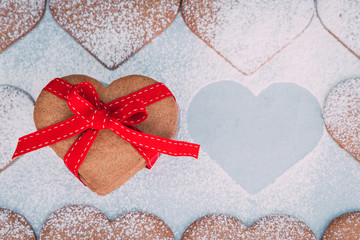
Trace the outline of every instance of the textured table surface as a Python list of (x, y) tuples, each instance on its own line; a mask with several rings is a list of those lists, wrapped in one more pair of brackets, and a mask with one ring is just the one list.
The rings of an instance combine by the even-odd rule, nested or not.
[(188, 29), (180, 14), (169, 28), (114, 71), (106, 69), (58, 25), (47, 8), (45, 16), (34, 30), (0, 54), (0, 84), (9, 84), (23, 89), (35, 99), (46, 84), (54, 78), (74, 74), (86, 74), (106, 83), (123, 76), (134, 74), (145, 75), (165, 83), (177, 98), (180, 114), (178, 140), (195, 141), (202, 145), (199, 159), (161, 157), (152, 170), (143, 170), (121, 187), (105, 197), (97, 196), (77, 181), (51, 149), (47, 148), (25, 155), (0, 174), (0, 207), (13, 210), (25, 216), (31, 224), (38, 236), (43, 223), (53, 211), (70, 204), (84, 204), (96, 207), (105, 213), (110, 220), (126, 212), (133, 210), (145, 211), (157, 215), (169, 225), (178, 240), (188, 225), (201, 216), (211, 213), (226, 213), (238, 218), (248, 225), (265, 215), (280, 213), (292, 215), (304, 221), (320, 239), (328, 223), (335, 217), (346, 212), (360, 209), (360, 164), (337, 145), (325, 130), (322, 120), (322, 110), (328, 91), (340, 81), (360, 75), (360, 60), (331, 35), (322, 25), (316, 15), (304, 33), (251, 76), (245, 76), (234, 68)]

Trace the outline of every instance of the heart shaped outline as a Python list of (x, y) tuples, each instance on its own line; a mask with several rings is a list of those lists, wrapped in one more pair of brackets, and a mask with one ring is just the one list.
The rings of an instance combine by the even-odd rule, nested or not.
[[(357, 57), (360, 58), (360, 42), (357, 50), (354, 50), (352, 46), (350, 48), (348, 40), (343, 36), (341, 32), (335, 31), (334, 30), (336, 29), (333, 29), (333, 25), (326, 23), (327, 19), (322, 17), (323, 8), (330, 9), (333, 3), (335, 5), (334, 1), (330, 1), (326, 0), (326, 3), (327, 4), (323, 4), (325, 1), (322, 1), (318, 0), (316, 3), (316, 12), (319, 19), (324, 28), (334, 37), (345, 47), (353, 54)], [(342, 19), (343, 13), (340, 11), (344, 9), (335, 9), (339, 11), (335, 12), (340, 14), (337, 22), (339, 26), (340, 19)], [(353, 36), (354, 40), (359, 38), (356, 36), (360, 36), (360, 29), (359, 32), (356, 34), (353, 32), (350, 33), (350, 36), (355, 35)], [(360, 25), (360, 3), (358, 7), (359, 8), (359, 12), (357, 16), (353, 17), (356, 19), (357, 17)], [(352, 6), (348, 6), (352, 10), (355, 12), (356, 7)], [(337, 1), (337, 5), (343, 6), (344, 4)], [(346, 3), (351, 3), (351, 0), (347, 0)], [(355, 22), (354, 26), (357, 26)], [(349, 23), (345, 24), (348, 25)], [(359, 50), (359, 52), (356, 51)]]
[[(139, 1), (135, 0), (119, 1), (117, 4), (108, 6), (103, 2), (88, 0), (85, 1), (86, 5), (79, 3), (69, 0), (65, 1), (61, 0), (50, 0), (50, 10), (56, 22), (86, 50), (108, 69), (113, 70), (117, 68), (171, 25), (179, 11), (180, 5), (180, 0), (157, 0)], [(156, 11), (157, 6), (162, 11)], [(103, 14), (99, 9), (105, 11)], [(75, 6), (69, 4), (73, 2)]]
[[(5, 8), (7, 9), (0, 8), (0, 17), (0, 21), (3, 27), (7, 27), (9, 28), (4, 30), (0, 31), (0, 54), (6, 49), (13, 44), (35, 28), (44, 16), (45, 10), (46, 0), (37, 0), (36, 2), (32, 1), (31, 2), (27, 1), (21, 1), (23, 2), (18, 1), (12, 2), (14, 1), (3, 1), (4, 6), (7, 2), (10, 6), (12, 4), (11, 9)], [(19, 18), (23, 17), (26, 19), (16, 19), (14, 24), (12, 23), (8, 26), (4, 25), (8, 17), (12, 17)], [(28, 6), (29, 4), (36, 5), (34, 4), (41, 6), (41, 9), (35, 9), (36, 13), (29, 10), (33, 10)], [(19, 33), (18, 35), (14, 36), (14, 31)], [(14, 30), (11, 28), (17, 27), (15, 26), (19, 27)], [(19, 26), (16, 24), (22, 24)], [(4, 10), (4, 12), (1, 11)]]
[[(263, 34), (271, 31), (281, 29), (280, 23), (287, 24), (292, 21), (281, 21), (278, 25), (269, 27), (266, 23), (269, 25), (277, 20), (275, 13), (270, 14), (266, 11), (277, 5), (272, 2), (262, 11), (253, 12), (261, 3), (261, 1), (253, 1), (254, 5), (250, 5), (252, 1), (230, 1), (220, 0), (214, 1), (192, 0), (183, 0), (181, 12), (184, 20), (189, 29), (235, 68), (245, 75), (250, 75), (254, 73), (283, 49), (289, 45), (305, 31), (312, 21), (315, 15), (314, 11), (315, 7), (313, 1), (308, 1), (305, 11), (299, 7), (302, 11), (309, 13), (305, 20), (300, 17), (294, 23), (305, 21), (291, 36), (274, 48), (271, 52), (267, 53), (269, 46), (269, 41), (263, 41), (263, 37), (257, 29), (251, 29), (252, 25), (243, 19), (249, 19), (247, 16), (239, 15), (240, 11), (248, 7), (248, 11), (244, 10), (245, 13), (250, 12), (250, 23), (254, 15), (257, 17), (270, 16), (270, 20), (265, 20), (261, 23), (256, 25), (264, 28)], [(245, 33), (249, 33), (249, 37), (241, 38), (243, 34), (239, 33), (239, 29), (244, 29)], [(299, 11), (292, 9), (295, 4), (291, 3), (287, 5), (296, 15)], [(284, 27), (284, 32), (287, 34), (292, 27)], [(231, 13), (233, 13), (233, 25), (229, 24)], [(277, 33), (273, 38), (278, 39), (281, 34)], [(285, 6), (285, 3), (281, 3), (280, 6)], [(231, 27), (224, 27), (224, 25), (230, 25)], [(276, 13), (280, 10), (275, 8)], [(247, 66), (252, 63), (254, 66)], [(256, 42), (254, 46), (250, 45)], [(243, 25), (239, 24), (240, 21)], [(259, 41), (254, 40), (259, 39)]]
[(141, 239), (145, 236), (151, 236), (155, 238), (168, 239), (174, 239), (173, 233), (163, 220), (152, 214), (137, 211), (135, 212), (128, 212), (111, 221), (99, 210), (96, 208), (84, 205), (69, 205), (59, 209), (51, 214), (45, 222), (42, 227), (39, 240), (56, 239), (78, 239), (82, 238), (87, 239), (91, 237), (91, 239), (132, 239), (132, 237), (137, 237)]
[(317, 240), (311, 229), (302, 221), (289, 215), (269, 215), (261, 218), (255, 222), (252, 226), (248, 227), (238, 219), (224, 214), (209, 214), (193, 222), (185, 231), (181, 240), (212, 239), (215, 237), (218, 239), (255, 240), (260, 239), (286, 239), (309, 240)]
[(318, 101), (308, 90), (293, 83), (275, 83), (269, 86), (256, 96), (247, 88), (235, 81), (220, 81), (208, 85), (200, 90), (193, 98), (187, 110), (188, 131), (194, 140), (202, 144), (202, 149), (229, 175), (250, 194), (255, 194), (265, 188), (276, 179), (306, 156), (319, 142), (323, 134), (323, 123), (321, 107)]

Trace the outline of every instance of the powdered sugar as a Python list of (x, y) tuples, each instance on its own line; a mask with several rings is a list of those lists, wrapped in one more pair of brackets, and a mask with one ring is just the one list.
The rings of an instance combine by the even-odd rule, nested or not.
[(213, 215), (208, 215), (197, 220), (186, 230), (183, 236), (183, 240), (196, 240), (200, 239), (205, 240), (228, 239), (239, 239), (241, 233), (247, 229), (247, 226), (237, 219), (233, 217), (227, 215), (219, 214), (211, 214)]
[(32, 115), (34, 103), (32, 99), (28, 94), (21, 90), (17, 88), (11, 86), (5, 85), (0, 85), (0, 123), (1, 121), (0, 130), (0, 172), (12, 162), (12, 156), (14, 152), (18, 138), (26, 134), (35, 129), (34, 125), (35, 124), (31, 123), (32, 119)]
[(107, 218), (98, 210), (92, 207), (80, 205), (72, 205), (60, 209), (53, 213), (47, 220), (44, 224), (40, 237), (40, 239), (59, 239), (57, 240), (66, 239), (113, 239), (114, 235), (111, 227)]
[(95, 0), (81, 1), (80, 0), (74, 1), (50, 0), (50, 7), (54, 17), (58, 23), (80, 43), (85, 48), (108, 68), (113, 69), (126, 60), (143, 46), (149, 42), (173, 21), (179, 9), (179, 0), (141, 1), (142, 0), (120, 1), (104, 1), (100, 2)]
[(39, 22), (44, 12), (45, 8), (45, 0), (4, 0), (0, 2), (0, 21), (1, 25), (0, 32), (0, 53), (5, 49), (11, 44), (28, 32)]
[(147, 213), (137, 212), (130, 212), (121, 216), (113, 221), (112, 224), (114, 229), (117, 233), (117, 237), (120, 239), (145, 239), (149, 238), (159, 240), (170, 240), (174, 239), (172, 232), (168, 226), (160, 219), (152, 215)]
[(347, 47), (348, 47), (350, 51), (360, 58), (360, 0), (317, 0), (317, 11), (320, 19), (325, 27)]
[(356, 77), (342, 82), (335, 86), (330, 92), (325, 103), (324, 110), (324, 121), (327, 128), (334, 138), (344, 149), (354, 155), (356, 159), (360, 160), (360, 147), (359, 143), (360, 139), (360, 130), (359, 132), (360, 124), (360, 77)]
[(273, 215), (264, 217), (259, 220), (242, 236), (245, 239), (261, 239), (284, 240), (282, 239), (291, 240), (316, 240), (316, 238), (309, 227), (303, 222), (291, 216), (285, 215)]
[(0, 208), (0, 239), (4, 239), (25, 240), (36, 240), (35, 235), (32, 229), (32, 228), (24, 217), (14, 212), (7, 209)]
[(182, 11), (185, 21), (193, 31), (238, 69), (245, 74), (250, 74), (255, 71), (269, 59), (298, 36), (306, 27), (310, 22), (313, 16), (314, 8), (313, 0), (307, 0), (295, 1), (291, 0), (283, 1), (265, 1), (259, 0), (253, 1), (229, 0), (205, 1), (194, 1), (190, 0), (184, 2)]
[(333, 220), (328, 226), (324, 234), (322, 239), (324, 240), (343, 239), (359, 239), (360, 237), (360, 228), (359, 230), (360, 222), (360, 214), (359, 210), (354, 212), (350, 212), (342, 215)]
[(249, 239), (253, 240), (258, 239), (285, 240), (316, 240), (315, 236), (309, 227), (303, 222), (291, 216), (285, 215), (273, 215), (264, 217), (255, 222), (251, 227), (248, 227), (236, 218), (221, 214), (215, 214), (206, 216), (194, 222), (185, 232), (183, 238), (184, 240), (201, 239), (206, 240), (210, 239), (214, 240), (219, 239)]
[[(43, 224), (51, 213), (64, 206), (71, 204), (85, 204), (99, 208), (109, 219), (114, 219), (127, 211), (147, 211), (159, 217), (173, 230), (176, 239), (181, 239), (182, 234), (194, 220), (210, 213), (222, 213), (234, 216), (250, 226), (258, 219), (266, 215), (283, 213), (292, 215), (304, 221), (320, 239), (328, 223), (340, 214), (360, 208), (360, 164), (336, 144), (325, 130), (323, 136), (314, 150), (260, 192), (254, 195), (248, 193), (227, 174), (205, 151), (201, 150), (199, 159), (183, 158), (175, 158), (162, 155), (152, 169), (141, 171), (123, 186), (105, 197), (100, 197), (88, 190), (66, 169), (62, 160), (49, 148), (42, 149), (24, 156), (0, 174), (0, 205), (21, 213), (27, 218), (38, 236)], [(360, 61), (337, 41), (321, 24), (316, 16), (304, 33), (251, 76), (244, 76), (189, 30), (179, 15), (171, 26), (149, 44), (114, 71), (106, 69), (55, 22), (49, 10), (44, 18), (34, 30), (0, 55), (0, 83), (5, 83), (20, 87), (36, 98), (44, 86), (52, 79), (76, 73), (86, 74), (106, 83), (110, 83), (120, 77), (133, 74), (143, 74), (164, 83), (173, 92), (178, 104), (180, 117), (177, 140), (194, 141), (188, 133), (188, 124), (193, 120), (188, 118), (188, 107), (199, 90), (212, 83), (224, 80), (231, 80), (240, 83), (256, 95), (273, 83), (284, 82), (291, 82), (305, 88), (318, 99), (319, 104), (323, 106), (326, 97), (331, 88), (341, 80), (360, 75)], [(215, 148), (223, 149), (225, 142)]]
[(170, 240), (174, 238), (171, 231), (162, 220), (150, 214), (139, 212), (133, 212), (127, 213), (117, 218), (111, 223), (104, 214), (97, 209), (93, 207), (82, 205), (69, 205), (56, 211), (47, 219), (42, 228), (40, 239), (123, 239), (146, 239), (144, 238), (163, 240)]

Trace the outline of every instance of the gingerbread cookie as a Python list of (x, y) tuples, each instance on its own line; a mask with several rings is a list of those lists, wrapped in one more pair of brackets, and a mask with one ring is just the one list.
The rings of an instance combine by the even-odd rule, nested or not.
[(187, 229), (183, 235), (183, 240), (200, 239), (226, 239), (257, 240), (261, 239), (276, 240), (290, 239), (305, 240), (316, 240), (315, 235), (307, 225), (301, 221), (293, 217), (286, 215), (274, 215), (263, 217), (256, 222), (249, 228), (238, 219), (224, 215), (208, 215), (196, 221)]
[(106, 195), (124, 183), (144, 167), (151, 168), (161, 154), (176, 156), (190, 156), (198, 158), (199, 145), (173, 140), (177, 130), (177, 118), (178, 114), (176, 101), (170, 90), (163, 84), (145, 76), (129, 76), (116, 80), (106, 87), (93, 78), (81, 75), (73, 75), (52, 80), (43, 90), (36, 101), (34, 113), (34, 120), (38, 131), (27, 135), (20, 138), (13, 157), (19, 156), (46, 146), (51, 146), (72, 173), (91, 189), (101, 195)]
[(338, 217), (331, 221), (324, 233), (322, 240), (332, 240), (336, 239), (347, 240), (355, 240), (360, 239), (360, 211), (355, 211), (357, 212), (350, 212), (342, 215)]
[(320, 20), (324, 27), (348, 49), (360, 59), (360, 1), (356, 0), (317, 0), (317, 12)]
[(133, 239), (152, 239), (171, 240), (175, 239), (171, 230), (161, 219), (155, 216), (148, 213), (138, 212), (130, 212), (125, 214), (124, 214), (112, 221), (112, 225), (114, 229), (115, 234), (118, 239), (128, 240)]
[[(121, 185), (147, 165), (145, 160), (134, 148), (130, 143), (126, 141), (110, 130), (101, 130), (78, 171), (81, 179), (90, 189), (101, 195), (106, 195)], [(166, 138), (174, 139), (177, 129), (177, 119), (178, 115), (176, 103), (174, 97), (168, 97), (147, 107), (148, 117), (144, 122), (136, 125), (142, 132)], [(118, 79), (113, 82), (106, 88), (96, 80), (86, 76), (78, 75), (73, 75), (63, 78), (67, 83), (76, 84), (87, 81), (92, 84), (99, 95), (99, 99), (104, 102), (108, 103), (149, 86), (158, 83), (154, 80), (143, 76), (130, 76)], [(69, 108), (67, 102), (47, 91), (42, 91), (36, 102), (34, 112), (34, 120), (36, 126), (39, 130), (72, 117), (73, 113)], [(63, 159), (72, 145), (79, 136), (66, 139), (51, 146), (58, 156)]]
[(180, 4), (180, 0), (146, 0), (148, 1), (134, 0), (104, 1), (90, 0), (83, 1), (60, 0), (50, 0), (50, 9), (55, 19), (59, 24), (63, 28), (79, 43), (95, 57), (105, 66), (110, 69), (114, 69), (145, 45), (149, 43), (153, 38), (159, 34), (173, 22), (178, 12)]
[(311, 229), (303, 222), (300, 220), (288, 215), (273, 215), (269, 216), (266, 216), (260, 219), (256, 222), (242, 235), (241, 239), (254, 239), (281, 240), (285, 239), (308, 240), (316, 240), (315, 236)]
[(170, 229), (162, 220), (155, 216), (147, 213), (137, 212), (131, 212), (123, 215), (110, 222), (105, 215), (95, 208), (82, 205), (71, 205), (62, 208), (53, 213), (46, 221), (41, 229), (40, 240), (53, 239), (51, 240), (60, 239), (129, 239), (158, 239), (167, 240), (174, 239), (172, 232)]
[(186, 230), (182, 236), (182, 240), (189, 240), (208, 239), (206, 240), (215, 239), (239, 239), (242, 232), (244, 232), (247, 228), (247, 226), (237, 219), (233, 217), (221, 214), (211, 214), (213, 215), (208, 215), (201, 218), (192, 223)]
[(36, 239), (35, 235), (31, 226), (25, 218), (19, 214), (9, 210), (8, 209), (0, 208), (0, 239), (23, 240), (36, 240)]
[(0, 130), (0, 172), (8, 166), (14, 161), (11, 157), (16, 147), (17, 139), (21, 136), (34, 130), (33, 120), (32, 111), (33, 113), (34, 102), (30, 95), (19, 89), (15, 87), (7, 85), (0, 85), (0, 123), (1, 121)]
[(326, 99), (324, 106), (323, 117), (326, 128), (329, 133), (339, 145), (353, 156), (354, 156), (356, 160), (360, 161), (360, 144), (359, 146), (360, 137), (359, 133), (360, 129), (360, 77), (355, 77), (339, 83), (331, 90)]
[(45, 10), (45, 0), (35, 0), (31, 1), (27, 0), (4, 0), (0, 2), (0, 53), (17, 40), (22, 37), (27, 33), (31, 31), (38, 23), (41, 19), (44, 14)]
[(64, 207), (58, 210), (51, 214), (44, 224), (41, 230), (40, 236), (40, 240), (53, 239), (51, 240), (59, 239), (57, 240), (68, 239), (114, 239), (114, 233), (110, 223), (106, 216), (101, 212), (97, 209), (92, 207), (80, 205), (69, 205), (71, 206)]
[(266, 62), (300, 35), (307, 27), (313, 18), (314, 12), (314, 2), (311, 0), (300, 1), (296, 0), (280, 0), (272, 1), (250, 0), (184, 0), (182, 3), (182, 15), (188, 27), (201, 39), (223, 57), (237, 69), (246, 75), (252, 74)]

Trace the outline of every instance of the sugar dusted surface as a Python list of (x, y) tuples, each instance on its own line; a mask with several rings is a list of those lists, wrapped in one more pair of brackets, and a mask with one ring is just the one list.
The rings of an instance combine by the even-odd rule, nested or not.
[(30, 95), (26, 93), (18, 88), (7, 85), (0, 85), (0, 123), (1, 121), (0, 130), (0, 172), (12, 162), (12, 156), (15, 150), (18, 138), (35, 130), (34, 124), (32, 122), (32, 116), (34, 104), (33, 100)]
[(152, 215), (147, 213), (137, 212), (130, 212), (126, 213), (115, 220), (112, 224), (113, 228), (117, 231), (117, 237), (121, 239), (143, 239), (147, 238), (151, 235), (151, 239), (158, 240), (170, 240), (174, 239), (171, 231), (164, 221)]
[(35, 240), (35, 236), (31, 226), (29, 224), (24, 217), (14, 212), (7, 209), (0, 208), (0, 239), (34, 240)]
[(360, 237), (360, 212), (358, 211), (353, 211), (355, 212), (350, 212), (342, 215), (336, 218), (330, 223), (325, 232), (322, 239), (325, 240), (331, 240), (335, 238), (338, 239), (359, 239)]
[[(120, 188), (105, 197), (98, 196), (90, 191), (77, 181), (50, 148), (42, 149), (24, 156), (0, 174), (0, 206), (19, 212), (27, 218), (38, 237), (42, 225), (51, 213), (64, 206), (71, 204), (84, 204), (96, 207), (111, 220), (128, 211), (143, 211), (152, 213), (162, 219), (173, 231), (176, 239), (180, 239), (183, 232), (194, 220), (211, 213), (224, 213), (238, 218), (249, 226), (263, 216), (271, 214), (288, 214), (303, 220), (315, 233), (320, 238), (328, 223), (335, 217), (346, 212), (360, 209), (360, 165), (349, 154), (339, 147), (324, 130), (318, 145), (305, 157), (257, 194), (249, 194), (238, 184), (205, 152), (201, 150), (199, 160), (162, 156), (151, 170), (143, 170)], [(40, 24), (24, 38), (0, 54), (0, 83), (21, 87), (35, 99), (42, 89), (51, 79), (76, 73), (89, 75), (107, 84), (120, 77), (132, 74), (143, 74), (166, 84), (176, 97), (180, 115), (178, 140), (193, 141), (189, 136), (188, 129), (187, 109), (197, 92), (208, 84), (225, 80), (234, 81), (244, 85), (256, 96), (274, 82), (291, 82), (307, 89), (316, 97), (322, 107), (331, 88), (341, 81), (360, 75), (360, 61), (332, 36), (315, 17), (306, 31), (254, 74), (250, 76), (244, 76), (221, 57), (188, 29), (179, 14), (172, 25), (113, 72), (105, 68), (58, 25), (48, 10)], [(218, 145), (220, 150), (225, 145)]]
[(317, 11), (320, 18), (325, 27), (331, 32), (345, 45), (356, 55), (360, 58), (360, 0), (317, 0)]
[(18, 39), (26, 33), (35, 26), (42, 16), (43, 11), (45, 4), (45, 0), (2, 0), (0, 3), (0, 20), (1, 24), (0, 33), (0, 52), (6, 48), (12, 43)]
[(200, 37), (234, 65), (238, 69), (244, 73), (249, 74), (255, 71), (277, 52), (290, 43), (303, 31), (310, 22), (314, 14), (314, 4), (312, 0), (285, 0), (268, 1), (256, 0), (252, 1), (236, 0), (196, 1), (188, 0), (183, 6), (182, 12), (185, 19), (191, 21), (190, 28), (200, 35)]
[(238, 239), (241, 235), (247, 228), (242, 222), (235, 218), (227, 215), (221, 214), (211, 214), (213, 215), (208, 215), (201, 218), (197, 220), (191, 225), (189, 227), (185, 232), (183, 236), (183, 240), (195, 240), (199, 239), (205, 240), (228, 239)]
[(291, 216), (285, 215), (273, 215), (262, 218), (255, 223), (249, 230), (246, 234), (240, 237), (247, 239), (261, 239), (265, 238), (270, 240), (284, 240), (282, 239), (291, 240), (316, 240), (316, 238), (307, 225), (298, 219)]
[(356, 159), (360, 160), (360, 145), (358, 144), (360, 140), (360, 134), (359, 130), (360, 126), (360, 77), (356, 77), (344, 81), (335, 86), (330, 92), (326, 100), (324, 108), (324, 122), (331, 135), (340, 143), (345, 150), (353, 154)]
[(137, 0), (119, 1), (105, 1), (89, 0), (85, 1), (75, 0), (77, 1), (70, 0), (66, 1), (60, 0), (50, 0), (50, 7), (57, 22), (91, 53), (103, 63), (107, 67), (111, 69), (116, 67), (121, 63), (126, 60), (140, 48), (149, 42), (173, 21), (178, 11), (180, 5), (179, 0), (170, 0), (148, 1)]
[(59, 239), (57, 240), (66, 239), (113, 239), (114, 235), (110, 224), (107, 218), (98, 210), (92, 207), (80, 205), (72, 205), (60, 209), (55, 212), (48, 218), (44, 224), (40, 237), (40, 239)]

